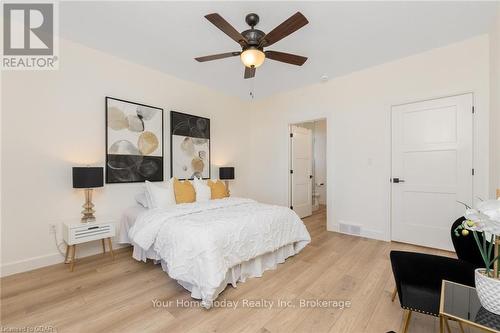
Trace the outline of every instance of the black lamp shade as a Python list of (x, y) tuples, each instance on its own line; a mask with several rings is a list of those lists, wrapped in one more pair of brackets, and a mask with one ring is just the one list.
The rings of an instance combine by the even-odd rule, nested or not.
[(219, 179), (224, 180), (230, 180), (234, 179), (234, 167), (220, 167), (219, 170)]
[(103, 187), (103, 167), (72, 167), (73, 188), (88, 188)]

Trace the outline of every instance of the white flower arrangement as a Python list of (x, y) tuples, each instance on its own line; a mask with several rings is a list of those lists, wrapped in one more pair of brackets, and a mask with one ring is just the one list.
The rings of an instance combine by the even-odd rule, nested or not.
[[(466, 219), (455, 231), (456, 236), (460, 235), (458, 231), (461, 230), (461, 234), (466, 237), (471, 232), (472, 232), (484, 262), (487, 276), (498, 278), (499, 274), (500, 261), (500, 257), (498, 254), (498, 250), (495, 251), (495, 243), (499, 241), (497, 239), (500, 234), (500, 199), (497, 200), (488, 200), (480, 202), (475, 209), (465, 205), (467, 209), (464, 215)], [(481, 242), (477, 234), (482, 232), (483, 236), (483, 241)]]

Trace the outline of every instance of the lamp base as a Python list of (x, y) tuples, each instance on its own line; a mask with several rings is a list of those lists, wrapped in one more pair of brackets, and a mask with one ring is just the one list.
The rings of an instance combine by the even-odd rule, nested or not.
[(85, 203), (81, 206), (85, 209), (82, 210), (82, 214), (81, 223), (88, 223), (93, 222), (96, 220), (95, 215), (94, 217), (95, 210), (93, 209), (95, 205), (92, 202), (92, 189), (85, 189)]
[(95, 216), (91, 216), (85, 217), (85, 216), (81, 218), (81, 223), (91, 223), (96, 221), (96, 220)]

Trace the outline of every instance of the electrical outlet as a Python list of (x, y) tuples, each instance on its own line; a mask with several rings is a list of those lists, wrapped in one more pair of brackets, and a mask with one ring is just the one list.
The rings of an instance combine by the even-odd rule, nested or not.
[(56, 234), (56, 225), (54, 224), (49, 224), (49, 233), (52, 234)]

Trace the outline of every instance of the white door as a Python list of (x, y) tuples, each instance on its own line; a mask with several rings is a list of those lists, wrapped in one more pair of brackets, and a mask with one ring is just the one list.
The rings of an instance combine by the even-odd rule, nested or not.
[(296, 126), (291, 126), (291, 169), (290, 173), (291, 185), (291, 207), (301, 218), (312, 215), (312, 131), (309, 129)]
[(458, 201), (472, 205), (473, 177), (472, 163), (473, 157), (473, 98), (472, 93), (456, 96), (397, 106), (392, 109), (392, 240), (436, 248), (453, 250), (450, 233), (451, 224), (464, 213), (464, 207)]

